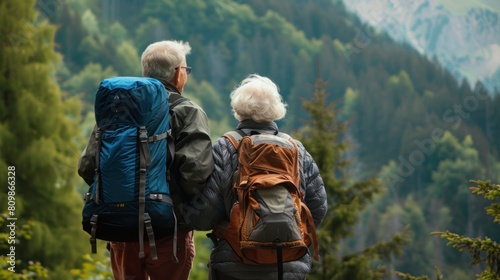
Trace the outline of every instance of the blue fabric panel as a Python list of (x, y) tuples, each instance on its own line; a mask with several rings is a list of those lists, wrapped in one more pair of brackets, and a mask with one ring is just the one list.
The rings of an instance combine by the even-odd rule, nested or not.
[(125, 126), (127, 127), (120, 127), (115, 130), (107, 130), (103, 133), (100, 156), (100, 165), (102, 186), (102, 200), (105, 202), (127, 202), (137, 200), (135, 184), (138, 170), (136, 168), (138, 160), (137, 145), (137, 127)]
[(161, 140), (153, 143), (149, 143), (151, 158), (151, 164), (148, 168), (147, 176), (147, 180), (146, 197), (149, 197), (149, 193), (160, 193), (168, 195), (170, 194), (169, 189), (165, 186), (167, 186), (166, 175), (166, 169), (167, 165), (166, 161), (167, 153), (167, 142), (165, 138)]
[[(168, 112), (168, 98), (168, 94), (162, 84), (158, 80), (150, 78), (128, 77), (116, 77), (103, 80), (96, 94), (95, 107), (94, 106), (97, 125), (101, 128), (117, 125), (121, 125), (144, 126), (149, 124), (153, 130), (159, 130), (168, 126), (168, 121), (162, 127), (158, 127), (164, 117), (159, 111)], [(158, 131), (148, 131), (152, 135)]]

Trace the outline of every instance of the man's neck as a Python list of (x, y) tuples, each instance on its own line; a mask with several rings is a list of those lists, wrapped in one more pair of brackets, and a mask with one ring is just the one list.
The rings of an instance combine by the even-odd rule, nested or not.
[(168, 81), (162, 78), (155, 78), (158, 80), (164, 85), (167, 91), (175, 92), (181, 94), (181, 93), (177, 87), (175, 85)]

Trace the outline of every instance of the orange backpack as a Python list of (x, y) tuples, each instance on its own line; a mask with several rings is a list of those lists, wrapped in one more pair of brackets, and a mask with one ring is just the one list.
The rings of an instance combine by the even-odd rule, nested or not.
[(314, 259), (319, 260), (317, 237), (311, 213), (303, 201), (303, 194), (300, 189), (299, 152), (296, 142), (288, 135), (281, 133), (277, 135), (267, 134), (246, 135), (241, 131), (231, 131), (224, 135), (236, 148), (238, 155), (238, 168), (234, 175), (233, 184), (233, 191), (237, 199), (231, 209), (230, 222), (224, 233), (224, 237), (241, 260), (247, 264), (278, 264), (278, 272), (282, 274), (282, 263), (299, 259), (305, 255), (311, 242), (311, 236), (314, 243)]

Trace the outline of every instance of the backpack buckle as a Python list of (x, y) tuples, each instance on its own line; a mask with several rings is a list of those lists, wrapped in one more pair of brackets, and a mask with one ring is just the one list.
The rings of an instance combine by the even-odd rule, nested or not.
[(147, 131), (145, 126), (141, 126), (139, 129), (139, 138), (141, 142), (148, 142), (148, 138)]
[(88, 202), (86, 201), (91, 201), (93, 198), (93, 194), (88, 192), (86, 194), (85, 192), (84, 199), (83, 197), (84, 201)]
[(209, 232), (211, 233), (207, 233), (206, 236), (213, 242), (214, 246), (218, 246), (220, 238), (217, 237), (214, 232)]
[(163, 199), (163, 195), (161, 194), (151, 194), (150, 197), (150, 199), (155, 200), (161, 200)]

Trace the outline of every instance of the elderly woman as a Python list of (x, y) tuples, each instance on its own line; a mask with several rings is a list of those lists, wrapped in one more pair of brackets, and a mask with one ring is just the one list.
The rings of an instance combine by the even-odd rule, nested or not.
[[(231, 207), (237, 200), (232, 191), (232, 184), (233, 176), (238, 164), (237, 153), (234, 147), (226, 137), (221, 137), (213, 144), (213, 154), (216, 168), (209, 179), (206, 187), (201, 195), (203, 201), (202, 205), (198, 204), (197, 211), (192, 211), (188, 218), (194, 228), (200, 230), (210, 230), (215, 229), (219, 232), (224, 232), (225, 228), (229, 222)], [(278, 127), (274, 121), (284, 118), (286, 111), (286, 106), (283, 102), (277, 86), (268, 78), (253, 74), (242, 81), (240, 85), (230, 94), (232, 108), (235, 118), (240, 122), (236, 129), (248, 135), (257, 133), (278, 134)], [(211, 253), (209, 266), (211, 279), (217, 280), (222, 279), (278, 279), (277, 265), (250, 265), (242, 263), (225, 239), (218, 237), (215, 246)], [(311, 156), (299, 141), (295, 140), (299, 151), (300, 189), (304, 195), (303, 200), (310, 210), (316, 229), (325, 216), (327, 209), (327, 202), (325, 188), (317, 166)], [(296, 261), (284, 262), (283, 267), (283, 279), (305, 279), (311, 268), (311, 257), (309, 252)]]

